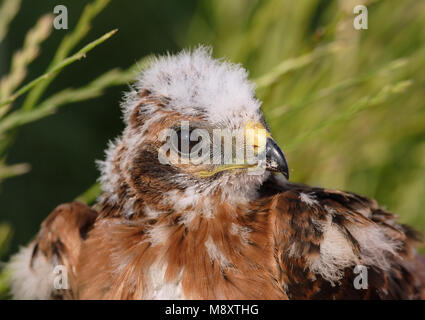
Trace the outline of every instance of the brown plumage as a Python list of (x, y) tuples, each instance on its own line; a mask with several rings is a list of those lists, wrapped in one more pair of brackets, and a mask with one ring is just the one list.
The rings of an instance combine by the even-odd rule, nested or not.
[[(415, 246), (422, 241), (419, 233), (411, 228), (397, 223), (394, 215), (381, 209), (376, 202), (356, 194), (289, 183), (286, 162), (281, 151), (269, 136), (263, 151), (267, 153), (266, 171), (257, 175), (248, 175), (248, 167), (225, 167), (221, 164), (162, 163), (158, 156), (162, 144), (159, 138), (161, 132), (186, 120), (192, 126), (210, 131), (215, 128), (237, 129), (253, 125), (264, 128), (265, 124), (244, 69), (225, 62), (212, 60), (207, 50), (201, 49), (159, 59), (146, 71), (123, 103), (126, 127), (122, 136), (109, 147), (106, 161), (101, 163), (103, 193), (93, 209), (76, 202), (57, 207), (45, 220), (35, 240), (12, 259), (12, 289), (16, 298), (111, 299), (411, 299), (425, 298), (425, 260), (415, 252)], [(65, 265), (68, 272), (69, 289), (49, 289), (50, 277), (41, 278), (42, 272), (51, 272), (53, 265)], [(367, 288), (355, 288), (356, 266), (365, 266), (367, 271)], [(43, 290), (31, 285), (24, 285), (24, 281), (43, 284)]]

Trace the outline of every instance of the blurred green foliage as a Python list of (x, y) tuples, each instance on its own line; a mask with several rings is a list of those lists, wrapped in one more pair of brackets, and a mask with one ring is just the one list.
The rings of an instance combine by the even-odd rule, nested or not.
[[(121, 61), (131, 61), (126, 67), (147, 53), (161, 53), (203, 43), (214, 47), (214, 57), (223, 57), (246, 66), (258, 88), (257, 93), (273, 135), (287, 155), (291, 171), (291, 180), (318, 186), (354, 191), (376, 199), (389, 210), (400, 215), (401, 220), (425, 232), (425, 215), (422, 209), (425, 204), (425, 80), (425, 2), (414, 0), (357, 1), (353, 0), (308, 0), (302, 1), (280, 0), (202, 0), (181, 2), (166, 1), (159, 6), (154, 0), (132, 5), (127, 4), (105, 11), (104, 23), (108, 30), (119, 27), (120, 42), (102, 52), (103, 60), (90, 62), (105, 70), (118, 66)], [(45, 133), (39, 135), (48, 148), (56, 148), (64, 154), (62, 165), (49, 154), (47, 166), (56, 166), (62, 179), (51, 178), (47, 171), (27, 175), (28, 189), (22, 195), (31, 200), (31, 204), (8, 204), (22, 219), (33, 219), (24, 211), (35, 206), (36, 221), (41, 221), (57, 203), (71, 200), (88, 188), (79, 199), (90, 201), (99, 192), (96, 186), (89, 187), (97, 173), (93, 165), (94, 157), (99, 158), (108, 138), (113, 138), (121, 128), (117, 103), (122, 87), (103, 92), (104, 88), (130, 81), (135, 69), (134, 65), (126, 72), (112, 71), (77, 89), (66, 89), (62, 92), (55, 88), (62, 106), (77, 101), (86, 107), (45, 121), (43, 127), (29, 127), (27, 134), (59, 129), (69, 133), (54, 140)], [(90, 22), (101, 10), (86, 20), (87, 29), (77, 29), (78, 22), (71, 23), (69, 33), (83, 35), (74, 39), (73, 46), (49, 61), (50, 66), (59, 63), (88, 32)], [(368, 30), (354, 30), (353, 25), (353, 7), (358, 4), (367, 4), (369, 13)], [(46, 83), (29, 94), (23, 104), (26, 110), (36, 110)], [(29, 239), (38, 228), (37, 222), (15, 227), (20, 241)], [(22, 147), (15, 151), (37, 162), (39, 158)], [(12, 198), (18, 190), (11, 182), (6, 194)], [(98, 103), (83, 104), (86, 99), (101, 96)], [(73, 10), (82, 1), (64, 2)], [(94, 119), (101, 119), (102, 125), (89, 129)], [(37, 193), (37, 188), (47, 191), (46, 200)], [(15, 168), (17, 175), (29, 169), (25, 166)], [(79, 69), (78, 76), (90, 74), (89, 70)], [(2, 21), (8, 20), (0, 20), (0, 40), (4, 33)], [(74, 127), (59, 126), (74, 121)], [(57, 100), (45, 100), (44, 107)], [(75, 156), (76, 148), (82, 152), (79, 158)], [(92, 118), (92, 122), (85, 121), (82, 115)], [(16, 10), (11, 6), (9, 18)], [(77, 74), (69, 78), (78, 81)], [(12, 181), (26, 178), (16, 177)]]
[[(6, 224), (0, 224), (0, 259), (4, 258), (7, 250), (9, 246), (9, 243), (11, 239), (12, 233), (10, 226)], [(0, 261), (0, 300), (3, 299), (8, 298), (9, 296), (8, 274), (6, 271), (3, 271), (3, 267)]]

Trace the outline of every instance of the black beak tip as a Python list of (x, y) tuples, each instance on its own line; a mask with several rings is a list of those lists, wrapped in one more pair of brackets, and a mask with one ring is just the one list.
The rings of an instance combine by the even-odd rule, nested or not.
[(267, 168), (271, 171), (278, 172), (282, 173), (287, 180), (289, 180), (289, 171), (287, 161), (285, 155), (277, 144), (273, 139), (268, 138), (266, 146), (266, 158)]
[(280, 173), (281, 172), (287, 180), (289, 180), (289, 170), (287, 165), (283, 166), (278, 169)]

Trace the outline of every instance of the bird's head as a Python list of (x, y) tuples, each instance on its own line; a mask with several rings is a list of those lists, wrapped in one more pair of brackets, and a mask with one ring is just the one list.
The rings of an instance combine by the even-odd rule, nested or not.
[(271, 136), (266, 126), (260, 107), (261, 103), (255, 98), (254, 85), (248, 81), (246, 70), (239, 65), (212, 58), (210, 50), (201, 47), (193, 51), (184, 51), (176, 55), (170, 55), (154, 59), (149, 68), (142, 72), (131, 92), (126, 95), (122, 104), (126, 126), (122, 137), (112, 144), (107, 152), (107, 159), (102, 164), (102, 175), (101, 180), (104, 191), (124, 192), (123, 184), (131, 189), (131, 194), (150, 195), (162, 200), (164, 194), (171, 195), (184, 194), (189, 201), (196, 199), (198, 195), (206, 195), (219, 194), (223, 197), (252, 197), (263, 181), (272, 173), (280, 173), (288, 179), (288, 169), (285, 156)]

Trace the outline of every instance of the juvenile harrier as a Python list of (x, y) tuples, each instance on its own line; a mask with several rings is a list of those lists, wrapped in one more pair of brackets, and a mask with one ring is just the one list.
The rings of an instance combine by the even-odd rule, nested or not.
[[(425, 298), (425, 265), (413, 246), (421, 241), (421, 235), (409, 227), (396, 222), (394, 215), (383, 210), (375, 201), (356, 194), (290, 183), (285, 157), (268, 132), (260, 108), (261, 103), (254, 97), (254, 86), (247, 80), (247, 72), (240, 66), (212, 59), (209, 50), (200, 48), (193, 51), (158, 58), (142, 73), (122, 104), (126, 126), (122, 135), (106, 150), (106, 160), (100, 163), (102, 194), (94, 208), (75, 202), (58, 206), (45, 220), (35, 240), (13, 257), (9, 266), (12, 271), (12, 292), (15, 298), (104, 299), (397, 299)], [(183, 161), (196, 148), (196, 142), (206, 142), (219, 129), (244, 133), (243, 147), (251, 147), (258, 158), (258, 167), (266, 170), (255, 172), (252, 163), (227, 164), (220, 153), (219, 162), (163, 161), (159, 155), (165, 141), (160, 137), (166, 129), (174, 130), (178, 142), (161, 155)], [(54, 288), (55, 265), (62, 265), (67, 272), (69, 289)], [(360, 286), (355, 283), (360, 271), (367, 273)], [(246, 132), (266, 131), (265, 140)], [(196, 141), (190, 140), (197, 129), (204, 133)], [(225, 134), (211, 149), (224, 144)], [(181, 131), (182, 122), (187, 125), (187, 133)], [(230, 160), (235, 160), (232, 149)], [(209, 159), (218, 152), (211, 152)]]

